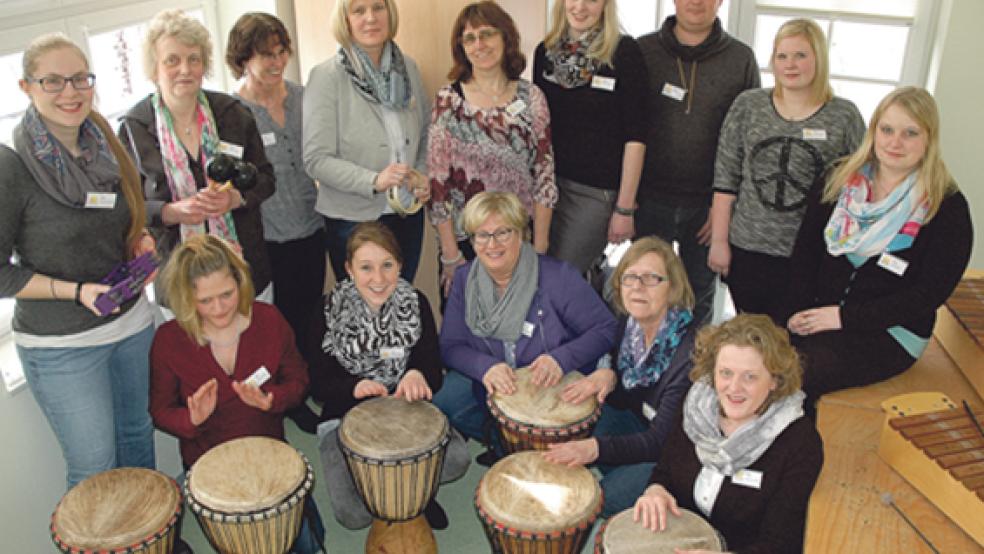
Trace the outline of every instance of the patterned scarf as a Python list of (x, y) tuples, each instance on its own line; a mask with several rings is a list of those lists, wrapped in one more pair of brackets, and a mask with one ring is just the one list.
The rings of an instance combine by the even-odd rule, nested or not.
[(78, 163), (57, 139), (49, 131), (35, 107), (31, 104), (26, 111), (20, 124), (14, 129), (13, 138), (15, 148), (39, 187), (55, 201), (68, 207), (79, 208), (85, 206), (87, 192), (112, 193), (117, 192), (120, 179), (119, 166), (110, 151), (106, 137), (90, 119), (85, 119), (80, 127), (78, 141), (82, 163)]
[(869, 258), (885, 252), (894, 252), (910, 247), (918, 234), (928, 212), (928, 202), (924, 195), (919, 197), (915, 188), (917, 172), (912, 173), (885, 198), (877, 202), (868, 202), (872, 185), (872, 167), (867, 163), (860, 171), (849, 178), (840, 195), (824, 232), (828, 252), (833, 256), (846, 255), (856, 267)]
[(692, 319), (692, 311), (673, 307), (668, 310), (659, 327), (652, 343), (647, 347), (642, 327), (630, 316), (628, 320), (626, 330), (619, 349), (618, 368), (624, 386), (627, 390), (637, 387), (647, 387), (657, 382), (662, 374), (668, 367)]
[(546, 61), (543, 76), (546, 80), (566, 89), (581, 87), (589, 83), (600, 66), (600, 62), (588, 56), (589, 49), (601, 33), (601, 28), (596, 28), (575, 39), (565, 35), (553, 48), (546, 49), (545, 54)]
[[(413, 287), (403, 279), (399, 280), (394, 291), (381, 307), (378, 313), (374, 313), (359, 293), (352, 280), (346, 279), (337, 285), (331, 293), (330, 302), (325, 311), (327, 330), (322, 343), (323, 352), (334, 356), (350, 374), (382, 383), (390, 390), (396, 386), (406, 371), (411, 349), (418, 341), (423, 333), (418, 298)], [(403, 355), (384, 359), (381, 351), (388, 348), (403, 348)]]
[(721, 405), (710, 378), (706, 377), (693, 384), (685, 399), (683, 423), (685, 433), (694, 444), (697, 456), (704, 466), (710, 467), (727, 477), (754, 464), (787, 427), (803, 415), (802, 405), (805, 395), (801, 390), (773, 402), (765, 412), (739, 428), (730, 437), (725, 437), (720, 429)]
[[(180, 200), (194, 196), (198, 191), (196, 182), (190, 166), (191, 161), (174, 128), (173, 118), (169, 110), (162, 100), (160, 92), (155, 92), (151, 98), (164, 169), (173, 199)], [(199, 90), (196, 114), (197, 124), (201, 131), (199, 161), (204, 169), (207, 165), (207, 161), (219, 153), (219, 138), (215, 120), (204, 92)], [(221, 216), (208, 219), (208, 233), (224, 239), (239, 248), (237, 235), (231, 213), (227, 212)], [(180, 224), (180, 235), (182, 242), (191, 236), (205, 233), (205, 224), (194, 225)]]
[[(350, 50), (340, 49), (339, 53), (341, 63), (356, 88), (371, 102), (395, 110), (401, 110), (409, 107), (411, 95), (410, 80), (402, 52), (393, 41), (388, 41), (384, 48), (378, 70), (365, 51), (354, 44)], [(350, 58), (354, 54), (355, 60)]]

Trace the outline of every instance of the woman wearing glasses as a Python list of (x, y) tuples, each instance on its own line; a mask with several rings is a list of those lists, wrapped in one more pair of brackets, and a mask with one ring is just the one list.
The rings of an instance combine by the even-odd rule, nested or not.
[(557, 198), (550, 130), (550, 116), (545, 97), (538, 87), (520, 78), (526, 63), (520, 48), (519, 35), (512, 18), (493, 1), (484, 1), (468, 5), (459, 14), (453, 27), (451, 42), (453, 66), (448, 75), (452, 82), (437, 92), (428, 139), (428, 169), (433, 195), (428, 212), (439, 233), (442, 298), (449, 294), (456, 269), (474, 257), (460, 213), (471, 197), (484, 190), (496, 190), (514, 193), (533, 217), (533, 246), (537, 253), (545, 253), (548, 247), (551, 215)]
[(440, 340), (442, 358), (449, 369), (442, 388), (434, 397), (434, 404), (441, 408), (455, 427), (467, 437), (482, 441), (490, 416), (485, 404), (485, 396), (494, 392), (508, 395), (516, 391), (515, 368), (530, 367), (535, 384), (546, 387), (556, 384), (565, 373), (576, 370), (586, 374), (594, 370), (598, 359), (614, 345), (616, 322), (601, 299), (570, 265), (537, 253), (527, 239), (528, 215), (520, 199), (512, 193), (486, 191), (473, 196), (461, 214), (462, 226), (471, 238), (477, 258), (457, 269), (442, 325)]
[(545, 457), (550, 461), (574, 466), (597, 462), (603, 476), (601, 483), (604, 494), (603, 516), (608, 517), (630, 507), (643, 492), (686, 393), (690, 387), (689, 373), (692, 368), (691, 358), (697, 326), (692, 324), (692, 311), (695, 300), (682, 262), (669, 243), (652, 236), (639, 239), (624, 254), (613, 274), (615, 307), (622, 315), (613, 353), (600, 361), (597, 369), (585, 379), (571, 385), (563, 393), (564, 400), (578, 404), (593, 396), (604, 403), (602, 417), (595, 429), (593, 438), (553, 445)]
[[(0, 297), (16, 298), (13, 326), (17, 349), (30, 389), (57, 437), (65, 459), (69, 488), (90, 475), (120, 466), (155, 467), (152, 423), (148, 411), (148, 353), (153, 336), (152, 309), (143, 294), (103, 317), (95, 306), (96, 298), (110, 287), (99, 282), (120, 263), (154, 250), (154, 241), (144, 230), (146, 217), (139, 175), (103, 117), (93, 110), (95, 78), (81, 49), (61, 33), (36, 38), (24, 52), (21, 86), (31, 103), (12, 136), (16, 151), (0, 147)], [(16, 250), (16, 262), (9, 261)]]

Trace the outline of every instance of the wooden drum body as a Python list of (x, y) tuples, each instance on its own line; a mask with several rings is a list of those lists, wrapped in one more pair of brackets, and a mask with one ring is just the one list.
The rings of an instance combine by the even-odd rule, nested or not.
[(582, 467), (569, 467), (545, 461), (539, 452), (521, 452), (507, 456), (495, 464), (481, 479), (475, 497), (476, 510), (494, 552), (506, 554), (514, 553), (533, 554), (567, 554), (581, 551), (602, 508), (603, 496), (600, 486), (590, 471)]
[(646, 528), (640, 523), (633, 521), (633, 508), (621, 512), (607, 521), (600, 529), (595, 540), (595, 554), (674, 554), (676, 549), (695, 550), (724, 551), (725, 547), (723, 541), (713, 527), (702, 517), (688, 510), (681, 508), (679, 517), (672, 515), (668, 517), (666, 529), (661, 532), (654, 532)]
[(564, 388), (570, 384), (585, 377), (577, 371), (568, 372), (555, 386), (543, 388), (532, 383), (532, 371), (527, 368), (516, 370), (517, 391), (511, 395), (494, 394), (487, 399), (489, 410), (497, 422), (504, 450), (509, 453), (531, 450), (546, 450), (551, 443), (560, 443), (589, 437), (601, 414), (601, 408), (593, 396), (579, 404), (573, 404), (563, 401), (560, 396)]
[(284, 554), (288, 551), (299, 533), (303, 518), (304, 501), (311, 491), (314, 479), (312, 468), (302, 453), (283, 442), (265, 437), (246, 437), (226, 442), (211, 449), (193, 465), (186, 478), (185, 491), (189, 504), (214, 548), (222, 554)]
[(119, 468), (100, 473), (86, 479), (65, 494), (53, 513), (50, 527), (53, 540), (61, 552), (76, 554), (170, 554), (176, 541), (176, 535), (183, 509), (181, 493), (175, 481), (157, 471), (139, 468)]

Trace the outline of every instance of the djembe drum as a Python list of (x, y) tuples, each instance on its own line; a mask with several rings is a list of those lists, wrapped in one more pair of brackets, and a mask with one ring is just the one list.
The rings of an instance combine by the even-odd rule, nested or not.
[(560, 396), (566, 386), (585, 377), (577, 371), (568, 372), (555, 386), (543, 388), (532, 383), (532, 371), (525, 367), (515, 371), (517, 391), (509, 396), (496, 393), (487, 398), (487, 404), (492, 415), (497, 421), (504, 450), (508, 453), (530, 450), (546, 450), (551, 443), (560, 443), (589, 437), (601, 414), (601, 408), (593, 395), (578, 405), (563, 401)]
[(660, 532), (654, 532), (633, 520), (633, 508), (621, 512), (610, 519), (600, 528), (595, 540), (595, 554), (674, 554), (676, 549), (722, 551), (726, 550), (723, 541), (713, 527), (702, 517), (688, 510), (680, 508), (681, 515), (677, 517), (671, 513), (667, 519), (666, 529)]
[(349, 410), (344, 417), (338, 431), (339, 444), (357, 489), (374, 521), (367, 540), (366, 552), (410, 552), (422, 554), (436, 551), (436, 543), (431, 529), (421, 514), (436, 493), (450, 436), (447, 418), (429, 402), (411, 402), (390, 397), (382, 397), (365, 401)]
[(516, 553), (531, 554), (569, 554), (581, 551), (602, 508), (603, 494), (597, 481), (588, 469), (581, 467), (572, 467), (546, 462), (540, 452), (527, 451), (510, 455), (497, 462), (482, 478), (476, 491), (475, 504), (478, 515), (494, 552), (506, 554)]
[(181, 493), (175, 481), (163, 474), (153, 470), (140, 468), (122, 468), (106, 471), (89, 477), (65, 494), (52, 515), (50, 527), (53, 541), (61, 552), (76, 554), (170, 554), (176, 541), (183, 508)]
[(284, 442), (265, 437), (245, 437), (226, 442), (212, 448), (198, 459), (189, 471), (185, 483), (185, 495), (205, 534), (214, 548), (222, 554), (284, 554), (290, 549), (301, 528), (305, 499), (311, 492), (314, 479), (312, 468), (303, 454)]

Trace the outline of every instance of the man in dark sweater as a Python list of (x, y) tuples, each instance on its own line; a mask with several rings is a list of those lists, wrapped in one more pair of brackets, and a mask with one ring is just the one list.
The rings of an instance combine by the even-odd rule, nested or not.
[(694, 316), (698, 324), (710, 315), (714, 276), (706, 263), (710, 238), (709, 211), (719, 130), (733, 101), (743, 90), (760, 87), (759, 68), (752, 49), (724, 32), (716, 14), (722, 0), (675, 0), (676, 15), (668, 17), (659, 30), (638, 40), (649, 74), (648, 132), (646, 158), (638, 193), (637, 236), (656, 235), (668, 241), (676, 241), (697, 300)]

